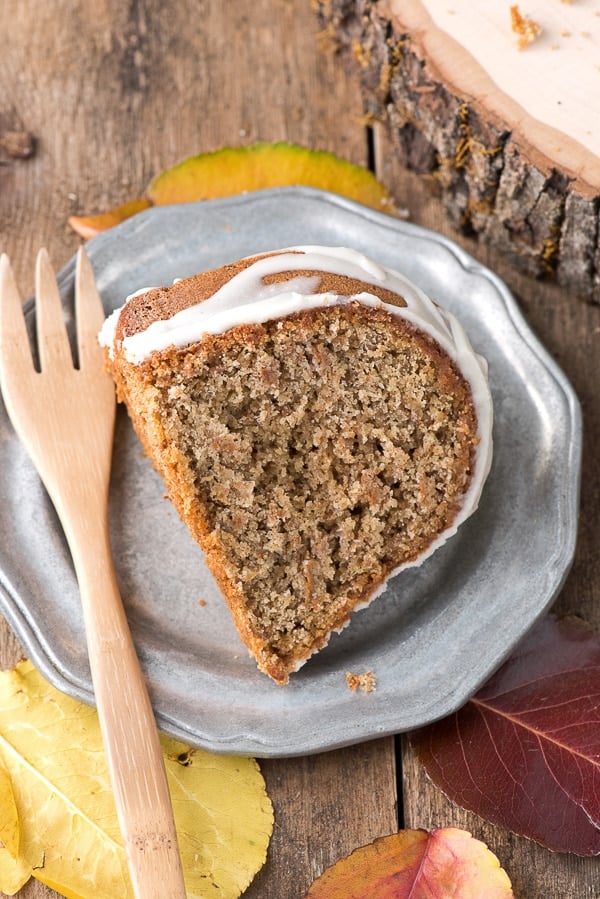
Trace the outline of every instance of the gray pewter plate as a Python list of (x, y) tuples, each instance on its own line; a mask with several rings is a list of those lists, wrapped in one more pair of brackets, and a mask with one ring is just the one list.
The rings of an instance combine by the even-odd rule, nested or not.
[[(322, 191), (287, 187), (202, 203), (153, 208), (92, 239), (87, 246), (107, 312), (122, 304), (125, 295), (262, 251), (302, 244), (350, 246), (403, 273), (461, 319), (477, 351), (487, 357), (495, 409), (493, 466), (478, 511), (422, 566), (399, 574), (367, 609), (355, 613), (352, 623), (281, 688), (260, 673), (240, 641), (199, 550), (164, 495), (164, 487), (142, 452), (123, 408), (118, 414), (111, 493), (111, 533), (120, 587), (161, 728), (182, 740), (214, 751), (276, 757), (316, 752), (422, 726), (455, 710), (486, 680), (557, 595), (569, 570), (575, 546), (581, 447), (580, 405), (565, 377), (528, 328), (510, 294), (498, 278), (445, 238)], [(77, 585), (67, 545), (52, 506), (0, 405), (0, 608), (38, 668), (61, 690), (89, 703), (93, 699)], [(372, 693), (350, 692), (345, 674), (375, 673), (378, 687)], [(72, 309), (74, 260), (58, 276), (65, 307)]]

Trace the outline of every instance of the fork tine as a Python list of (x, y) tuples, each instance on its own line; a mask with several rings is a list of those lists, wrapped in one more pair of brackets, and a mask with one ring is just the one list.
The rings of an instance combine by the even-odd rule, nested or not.
[(76, 316), (79, 362), (80, 369), (96, 363), (102, 363), (103, 357), (98, 344), (98, 335), (104, 320), (105, 315), (101, 299), (96, 286), (93, 270), (85, 249), (81, 246), (77, 254), (76, 276), (75, 311)]
[(36, 264), (36, 322), (39, 357), (42, 371), (49, 366), (58, 365), (73, 368), (72, 356), (63, 315), (63, 308), (54, 273), (46, 249), (41, 249), (38, 254)]
[(9, 354), (19, 356), (20, 366), (26, 366), (28, 357), (32, 371), (33, 367), (30, 345), (23, 313), (22, 300), (18, 290), (10, 262), (6, 253), (0, 257), (0, 380), (5, 383), (7, 375), (7, 366), (9, 362)]

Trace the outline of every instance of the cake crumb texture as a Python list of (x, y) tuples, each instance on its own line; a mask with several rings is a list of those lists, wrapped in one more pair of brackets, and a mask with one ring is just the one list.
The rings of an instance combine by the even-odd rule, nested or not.
[(346, 623), (353, 608), (369, 600), (395, 568), (417, 559), (453, 520), (469, 482), (477, 436), (470, 388), (446, 354), (427, 336), (390, 312), (354, 303), (314, 310), (260, 325), (244, 325), (185, 348), (152, 354), (142, 365), (115, 365), (115, 375), (145, 448), (166, 481), (171, 498), (205, 552), (209, 566), (229, 604), (239, 632), (263, 670), (280, 683)]

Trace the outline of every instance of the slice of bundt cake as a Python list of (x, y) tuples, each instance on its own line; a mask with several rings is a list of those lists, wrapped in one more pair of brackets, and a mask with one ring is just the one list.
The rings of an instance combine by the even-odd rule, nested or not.
[(106, 321), (100, 340), (107, 348), (108, 364), (143, 445), (167, 485), (171, 499), (205, 553), (207, 562), (228, 604), (241, 637), (264, 672), (280, 684), (348, 621), (351, 611), (380, 593), (390, 575), (429, 556), (476, 507), (491, 459), (491, 406), (484, 361), (474, 353), (461, 326), (403, 277), (348, 249), (299, 247), (250, 258), (134, 296)]

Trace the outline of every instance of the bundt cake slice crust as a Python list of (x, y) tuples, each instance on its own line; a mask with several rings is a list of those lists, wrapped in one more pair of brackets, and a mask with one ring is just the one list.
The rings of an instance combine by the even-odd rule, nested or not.
[[(124, 307), (119, 318), (116, 336), (118, 341), (143, 331), (156, 321), (162, 321), (211, 297), (229, 281), (259, 260), (280, 254), (270, 253), (246, 259), (178, 281), (169, 287), (161, 287), (147, 290)], [(365, 292), (371, 293), (386, 303), (402, 307), (406, 304), (402, 297), (380, 285), (373, 285), (356, 278), (329, 272), (318, 271), (309, 268), (298, 270), (282, 270), (265, 275), (262, 279), (263, 284), (285, 284), (296, 279), (311, 278), (315, 280), (315, 292), (331, 292), (338, 295), (350, 296)], [(300, 255), (299, 251), (290, 251), (295, 255)]]

